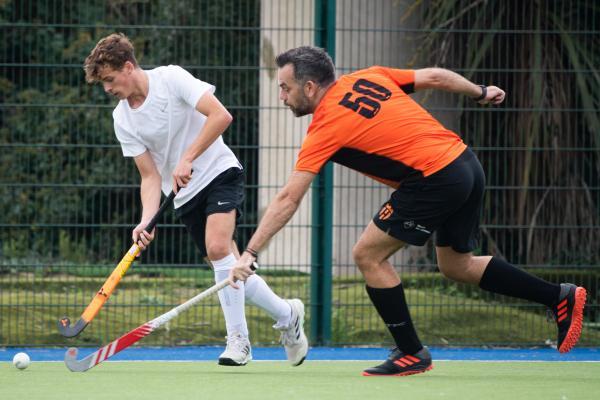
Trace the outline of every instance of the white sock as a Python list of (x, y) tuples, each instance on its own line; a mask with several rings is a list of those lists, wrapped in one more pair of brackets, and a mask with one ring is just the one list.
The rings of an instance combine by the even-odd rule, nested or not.
[(245, 283), (245, 295), (247, 301), (263, 309), (276, 321), (278, 326), (288, 326), (291, 318), (291, 308), (289, 304), (273, 292), (266, 282), (259, 276), (255, 274), (250, 276)]
[[(245, 286), (242, 282), (238, 282), (239, 290), (228, 286), (218, 292), (218, 295), (225, 319), (226, 323), (227, 335), (229, 336), (235, 333), (240, 333), (247, 337), (248, 335), (248, 329), (245, 314)], [(229, 272), (236, 263), (236, 257), (232, 253), (220, 260), (210, 261), (214, 269), (215, 277), (215, 281), (219, 282), (228, 277)]]

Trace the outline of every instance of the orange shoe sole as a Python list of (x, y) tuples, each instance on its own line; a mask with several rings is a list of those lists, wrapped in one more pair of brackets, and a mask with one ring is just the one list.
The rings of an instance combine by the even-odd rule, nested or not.
[(433, 369), (433, 364), (423, 370), (409, 371), (401, 373), (395, 374), (383, 375), (385, 374), (371, 374), (364, 372), (363, 371), (362, 376), (376, 376), (380, 377), (395, 376), (406, 376), (418, 374), (426, 372), (432, 369)]
[(575, 295), (575, 301), (571, 324), (564, 340), (558, 351), (561, 353), (567, 353), (575, 346), (579, 339), (581, 334), (583, 322), (583, 311), (586, 301), (587, 292), (585, 288), (581, 287), (577, 287)]

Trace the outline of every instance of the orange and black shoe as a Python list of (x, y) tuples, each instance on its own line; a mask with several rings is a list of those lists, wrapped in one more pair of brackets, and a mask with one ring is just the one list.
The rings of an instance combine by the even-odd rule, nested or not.
[(562, 283), (558, 302), (551, 308), (552, 313), (558, 327), (558, 333), (557, 348), (560, 353), (565, 353), (570, 351), (575, 345), (579, 339), (581, 333), (583, 321), (583, 311), (586, 300), (586, 289), (569, 283)]
[(362, 376), (404, 376), (422, 373), (430, 370), (433, 368), (431, 355), (429, 351), (425, 346), (423, 349), (413, 355), (406, 355), (397, 348), (393, 349), (387, 360), (383, 363), (377, 366), (364, 370)]

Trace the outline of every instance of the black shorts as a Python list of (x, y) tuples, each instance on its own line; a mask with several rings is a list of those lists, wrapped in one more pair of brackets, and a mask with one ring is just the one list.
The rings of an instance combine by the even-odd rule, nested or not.
[(206, 244), (205, 242), (206, 220), (209, 215), (217, 213), (227, 213), (234, 209), (236, 210), (236, 227), (240, 220), (242, 215), (241, 207), (244, 200), (244, 170), (234, 167), (220, 174), (190, 200), (179, 208), (175, 210), (176, 215), (185, 225), (193, 240), (203, 257), (207, 256)]
[(469, 253), (477, 247), (479, 236), (479, 222), (483, 198), (485, 182), (484, 172), (475, 154), (468, 147), (459, 157), (441, 170), (427, 177), (408, 182), (403, 182), (373, 218), (375, 225), (391, 236), (412, 245), (423, 246), (433, 232), (436, 232), (436, 246), (451, 246), (456, 252)]

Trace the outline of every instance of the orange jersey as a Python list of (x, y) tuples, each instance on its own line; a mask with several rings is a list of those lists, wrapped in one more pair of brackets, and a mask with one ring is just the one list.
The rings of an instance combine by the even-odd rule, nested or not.
[(466, 146), (455, 133), (445, 128), (430, 114), (406, 94), (414, 92), (414, 71), (375, 66), (340, 77), (329, 89), (314, 112), (313, 119), (299, 153), (295, 170), (317, 173), (327, 161), (332, 161), (356, 170), (397, 189), (403, 180), (428, 176), (442, 169), (455, 159), (465, 150)]

